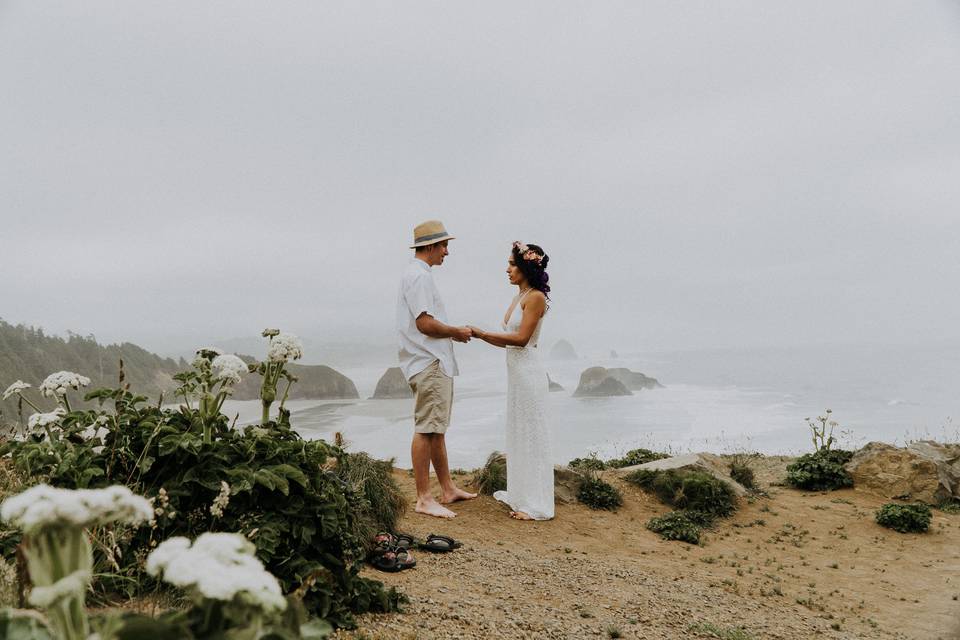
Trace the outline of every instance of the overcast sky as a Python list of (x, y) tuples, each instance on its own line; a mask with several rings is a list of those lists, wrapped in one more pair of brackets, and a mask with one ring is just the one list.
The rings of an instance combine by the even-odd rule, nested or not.
[(0, 1), (0, 318), (95, 336), (102, 341), (128, 340), (165, 352), (276, 326), (329, 340), (392, 341), (397, 280), (416, 222), (436, 217), (456, 236), (447, 263), (434, 271), (453, 322), (495, 325), (513, 295), (503, 271), (511, 240), (539, 243), (549, 252), (553, 305), (544, 337), (621, 350), (860, 341), (960, 340), (960, 9), (957, 2), (402, 2)]

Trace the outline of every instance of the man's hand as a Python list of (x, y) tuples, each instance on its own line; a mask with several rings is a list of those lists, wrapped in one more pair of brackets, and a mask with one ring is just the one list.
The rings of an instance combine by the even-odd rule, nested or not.
[(468, 327), (471, 331), (473, 338), (483, 339), (483, 334), (482, 330), (474, 326), (470, 325)]
[(472, 337), (473, 337), (473, 333), (470, 327), (453, 327), (453, 331), (451, 337), (454, 341), (465, 343), (469, 342)]

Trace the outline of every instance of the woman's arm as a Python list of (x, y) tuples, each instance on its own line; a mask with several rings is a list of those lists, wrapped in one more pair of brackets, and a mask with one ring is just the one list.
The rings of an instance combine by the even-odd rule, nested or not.
[(528, 295), (522, 310), (522, 316), (519, 331), (510, 333), (500, 333), (484, 331), (475, 327), (471, 327), (474, 336), (494, 346), (503, 347), (509, 346), (526, 347), (536, 327), (546, 308), (546, 302), (545, 295), (536, 289)]

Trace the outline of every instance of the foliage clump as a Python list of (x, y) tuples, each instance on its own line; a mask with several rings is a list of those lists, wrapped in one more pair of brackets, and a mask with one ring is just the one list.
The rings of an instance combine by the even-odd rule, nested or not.
[(922, 533), (928, 530), (932, 517), (932, 512), (928, 505), (921, 503), (903, 505), (894, 503), (887, 503), (876, 512), (875, 519), (878, 524), (902, 533)]
[(672, 511), (662, 516), (656, 517), (649, 520), (646, 527), (666, 540), (675, 540), (700, 545), (703, 526), (696, 516), (686, 511)]
[(598, 471), (609, 469), (616, 469), (643, 464), (653, 461), (670, 457), (668, 454), (657, 452), (643, 448), (639, 448), (628, 451), (620, 458), (615, 458), (604, 461), (600, 459), (594, 454), (587, 457), (573, 459), (568, 463), (569, 467), (576, 469)]
[(472, 482), (481, 494), (490, 495), (497, 491), (507, 490), (507, 477), (506, 458), (504, 454), (496, 451), (489, 455), (487, 460), (483, 467), (475, 472)]
[(802, 455), (787, 467), (787, 483), (795, 488), (814, 491), (834, 490), (853, 486), (853, 479), (843, 466), (853, 457), (853, 452), (844, 450), (832, 450), (822, 449), (814, 453)]
[(634, 484), (653, 494), (662, 502), (677, 509), (694, 511), (709, 514), (713, 517), (729, 517), (736, 509), (736, 494), (728, 484), (703, 471), (670, 469), (659, 471), (640, 469), (626, 476), (625, 480)]
[[(392, 528), (403, 509), (403, 498), (392, 478), (391, 463), (379, 463), (322, 440), (304, 441), (289, 425), (289, 412), (280, 411), (279, 419), (237, 430), (219, 410), (224, 373), (209, 364), (218, 356), (213, 349), (199, 351), (193, 372), (179, 377), (184, 403), (175, 409), (162, 407), (130, 392), (129, 385), (89, 392), (84, 400), (97, 403), (99, 408), (65, 412), (21, 441), (10, 441), (0, 446), (0, 457), (10, 455), (18, 473), (67, 489), (97, 488), (119, 483), (154, 500), (155, 518), (152, 527), (98, 531), (94, 590), (130, 596), (153, 584), (142, 568), (146, 554), (158, 541), (174, 536), (194, 538), (209, 531), (238, 532), (255, 545), (256, 555), (279, 581), (284, 593), (296, 593), (310, 612), (338, 627), (353, 627), (355, 613), (395, 610), (401, 594), (359, 574), (365, 558), (367, 531)], [(13, 532), (0, 542), (0, 549), (11, 550), (19, 536)]]
[(578, 501), (595, 510), (615, 510), (622, 506), (623, 502), (622, 494), (616, 487), (594, 474), (587, 474), (582, 477), (577, 494)]

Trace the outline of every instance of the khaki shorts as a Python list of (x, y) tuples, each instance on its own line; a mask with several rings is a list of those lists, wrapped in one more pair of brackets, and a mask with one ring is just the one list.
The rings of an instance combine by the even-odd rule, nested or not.
[(449, 425), (451, 416), (453, 396), (453, 378), (444, 373), (438, 360), (410, 379), (409, 383), (415, 394), (415, 407), (414, 411), (415, 433), (434, 433), (441, 434), (445, 433)]

